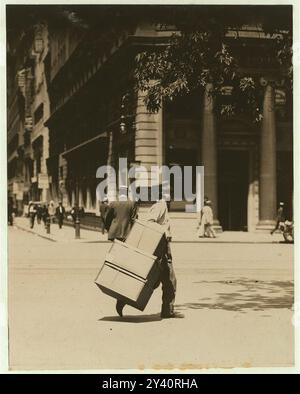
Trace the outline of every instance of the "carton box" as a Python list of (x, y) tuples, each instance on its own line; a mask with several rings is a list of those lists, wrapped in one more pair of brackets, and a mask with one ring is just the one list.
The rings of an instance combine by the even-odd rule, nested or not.
[(126, 239), (126, 244), (130, 245), (143, 251), (151, 254), (160, 258), (162, 254), (165, 249), (166, 239), (165, 233), (162, 227), (158, 224), (153, 222), (147, 221), (136, 220), (133, 225)]
[(153, 255), (126, 243), (115, 240), (112, 245), (106, 256), (105, 260), (117, 266), (122, 269), (142, 278), (151, 281), (156, 277), (158, 273), (157, 266), (158, 265), (156, 256)]
[(106, 256), (105, 261), (95, 281), (98, 287), (106, 294), (121, 300), (130, 305), (142, 311), (144, 310), (152, 294), (153, 289), (159, 278), (159, 270), (157, 257), (144, 252), (124, 243), (115, 240)]

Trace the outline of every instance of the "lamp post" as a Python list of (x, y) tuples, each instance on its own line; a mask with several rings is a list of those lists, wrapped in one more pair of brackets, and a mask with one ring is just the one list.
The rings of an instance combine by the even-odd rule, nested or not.
[(80, 239), (80, 225), (79, 208), (79, 182), (77, 178), (76, 183), (76, 198), (75, 215), (75, 239)]
[(120, 132), (122, 135), (126, 134), (126, 126), (125, 119), (126, 121), (125, 110), (125, 101), (127, 100), (127, 96), (125, 93), (122, 97), (121, 102), (121, 108), (120, 125)]
[(50, 218), (51, 217), (47, 216), (46, 221), (46, 233), (49, 234), (50, 234), (50, 229), (51, 223)]
[(133, 116), (134, 115), (129, 113), (131, 112), (129, 107), (130, 105), (130, 93), (126, 93), (122, 96), (121, 101), (121, 107), (120, 126), (120, 134), (124, 135), (125, 134), (126, 134), (128, 130), (127, 131), (128, 126), (131, 127), (129, 124), (130, 118), (131, 120)]

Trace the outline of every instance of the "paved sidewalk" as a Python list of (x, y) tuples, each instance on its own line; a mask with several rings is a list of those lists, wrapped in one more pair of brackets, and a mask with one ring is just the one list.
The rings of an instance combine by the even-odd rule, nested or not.
[[(268, 233), (255, 233), (228, 231), (218, 234), (216, 239), (202, 238), (197, 238), (197, 223), (196, 219), (173, 218), (175, 219), (171, 219), (172, 241), (176, 243), (259, 243), (267, 243), (265, 244), (283, 243), (283, 237), (281, 233), (276, 233), (272, 236)], [(39, 224), (35, 223), (34, 228), (30, 229), (29, 218), (20, 217), (15, 218), (14, 225), (20, 229), (55, 242), (109, 242), (107, 239), (107, 234), (103, 234), (98, 230), (89, 230), (80, 228), (80, 239), (75, 239), (75, 229), (69, 225), (64, 225), (62, 229), (59, 229), (58, 224), (51, 224), (50, 233), (48, 235), (43, 224)]]

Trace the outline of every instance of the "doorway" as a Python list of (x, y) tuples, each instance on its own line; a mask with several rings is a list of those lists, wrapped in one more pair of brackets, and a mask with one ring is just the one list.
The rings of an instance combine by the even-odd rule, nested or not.
[(219, 150), (218, 165), (218, 216), (223, 230), (232, 231), (247, 231), (247, 204), (248, 194), (249, 172), (249, 153), (247, 150), (243, 151), (239, 150)]
[(171, 166), (175, 165), (181, 167), (182, 179), (180, 180), (176, 178), (176, 182), (181, 181), (181, 186), (183, 201), (174, 201), (174, 183), (175, 179), (173, 175), (171, 176), (170, 183), (171, 200), (169, 206), (170, 211), (185, 211), (186, 204), (192, 204), (187, 202), (184, 197), (184, 166), (188, 166), (192, 167), (192, 189), (191, 191), (194, 195), (196, 192), (196, 172), (195, 168), (197, 164), (197, 149), (189, 149), (173, 148), (167, 150), (166, 155), (167, 165)]

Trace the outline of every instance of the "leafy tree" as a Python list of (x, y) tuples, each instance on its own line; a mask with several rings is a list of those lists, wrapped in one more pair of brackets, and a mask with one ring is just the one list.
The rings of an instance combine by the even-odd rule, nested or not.
[[(235, 52), (238, 40), (241, 44), (243, 39), (238, 38), (238, 31), (245, 25), (259, 26), (271, 40), (266, 40), (265, 55), (273, 58), (279, 77), (284, 79), (285, 87), (290, 90), (292, 86), (292, 44), (291, 7), (261, 6), (254, 7), (220, 6), (211, 7), (185, 7), (180, 9), (176, 8), (166, 16), (165, 22), (161, 20), (161, 29), (171, 25), (174, 30), (167, 43), (139, 53), (136, 57), (135, 79), (137, 88), (146, 92), (145, 103), (151, 112), (159, 111), (163, 100), (172, 100), (181, 95), (187, 94), (195, 90), (203, 89), (210, 82), (213, 87), (211, 93), (216, 99), (216, 109), (221, 115), (230, 116), (241, 112), (245, 113), (255, 121), (260, 121), (262, 117), (262, 106), (263, 88), (260, 84), (259, 79), (245, 73), (240, 65)], [(236, 31), (236, 40), (228, 39), (228, 33)]]

